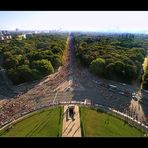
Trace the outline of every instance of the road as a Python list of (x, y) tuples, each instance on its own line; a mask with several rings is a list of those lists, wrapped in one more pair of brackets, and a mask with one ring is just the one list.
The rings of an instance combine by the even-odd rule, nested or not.
[[(122, 112), (130, 114), (131, 116), (140, 121), (145, 121), (145, 116), (148, 115), (148, 109), (146, 109), (146, 101), (148, 98), (148, 93), (145, 93), (141, 92), (141, 90), (140, 85), (132, 85), (124, 84), (108, 80), (103, 79), (96, 77), (89, 72), (88, 69), (80, 68), (77, 64), (75, 58), (75, 54), (74, 52), (72, 40), (70, 38), (70, 46), (72, 55), (71, 58), (72, 59), (71, 66), (73, 73), (72, 72), (74, 87), (74, 95), (72, 99), (75, 100), (90, 99), (94, 103), (96, 103), (111, 107)], [(115, 91), (111, 91), (111, 90), (108, 85), (113, 85), (117, 87)], [(138, 100), (134, 100), (132, 97), (133, 92), (134, 93), (140, 98)], [(125, 92), (129, 92), (127, 96), (126, 97)], [(143, 104), (140, 103), (141, 99), (143, 102)], [(100, 85), (102, 84), (106, 85), (104, 86)], [(138, 77), (138, 81), (139, 83), (139, 79)]]
[[(67, 40), (67, 47), (65, 51), (66, 56), (64, 65), (58, 69), (55, 73), (46, 77), (41, 80), (31, 83), (27, 83), (14, 87), (13, 86), (13, 90), (20, 94), (15, 97), (9, 100), (9, 103), (5, 103), (0, 109), (0, 113), (2, 120), (6, 120), (11, 118), (7, 114), (11, 111), (11, 116), (22, 110), (22, 106), (26, 106), (26, 110), (30, 110), (37, 106), (41, 106), (48, 103), (52, 102), (61, 101), (66, 101), (73, 100), (80, 101), (86, 99), (90, 99), (94, 103), (101, 104), (105, 106), (108, 106), (115, 109), (125, 113), (131, 114), (131, 110), (135, 109), (135, 114), (134, 112), (133, 115), (140, 112), (141, 116), (137, 118), (140, 120), (144, 120), (142, 116), (148, 115), (148, 109), (147, 105), (148, 95), (147, 93), (142, 94), (143, 97), (142, 102), (138, 101), (138, 105), (134, 101), (131, 94), (134, 92), (138, 92), (139, 88), (135, 86), (130, 85), (103, 79), (97, 77), (90, 73), (88, 69), (81, 67), (77, 64), (75, 56), (74, 46), (73, 44), (72, 37), (69, 33)], [(113, 85), (118, 88), (114, 91), (110, 89), (109, 85)], [(129, 95), (123, 94), (128, 91)], [(15, 105), (15, 109), (11, 107)], [(19, 106), (15, 104), (20, 104)]]

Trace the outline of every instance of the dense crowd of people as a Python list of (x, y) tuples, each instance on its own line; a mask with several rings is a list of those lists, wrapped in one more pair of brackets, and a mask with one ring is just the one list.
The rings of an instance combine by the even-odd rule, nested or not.
[[(53, 100), (55, 96), (56, 92), (55, 91), (58, 86), (65, 81), (69, 81), (69, 76), (73, 77), (73, 83), (72, 87), (79, 88), (83, 86), (84, 90), (79, 91), (79, 90), (74, 92), (80, 94), (86, 89), (88, 92), (90, 89), (90, 93), (94, 92), (98, 93), (98, 91), (100, 95), (96, 94), (96, 100), (93, 100), (94, 103), (98, 101), (100, 96), (101, 99), (100, 104), (110, 107), (128, 114), (131, 115), (127, 110), (130, 104), (131, 96), (132, 93), (134, 89), (133, 89), (127, 85), (120, 84), (120, 85), (115, 84), (115, 82), (109, 84), (108, 81), (100, 79), (99, 82), (97, 77), (91, 75), (88, 71), (89, 70), (82, 69), (84, 70), (79, 69), (74, 61), (75, 56), (73, 46), (69, 40), (68, 45), (68, 50), (64, 65), (64, 66), (60, 68), (61, 69), (51, 76), (46, 77), (45, 81), (43, 81), (40, 83), (32, 85), (31, 88), (27, 89), (25, 93), (20, 93), (14, 98), (7, 100), (0, 108), (0, 127), (4, 126), (6, 124), (15, 120), (19, 117), (23, 116), (23, 115), (44, 107), (48, 106), (53, 105)], [(62, 92), (57, 94), (57, 98), (55, 103), (60, 103), (57, 101), (66, 101), (72, 99), (72, 93), (70, 92)], [(117, 88), (115, 89), (109, 89), (111, 88), (110, 84), (117, 86)], [(135, 114), (135, 118), (137, 118), (136, 116)], [(92, 98), (87, 98), (90, 99)]]
[(52, 78), (46, 78), (49, 80), (40, 85), (34, 85), (31, 89), (27, 89), (26, 92), (27, 93), (23, 93), (19, 92), (19, 95), (18, 95), (14, 98), (7, 100), (6, 101), (1, 107), (0, 110), (0, 127), (1, 127), (13, 121), (19, 117), (23, 116), (25, 114), (29, 113), (43, 107), (49, 106), (54, 104), (52, 99), (49, 99), (50, 93), (52, 93), (55, 88), (61, 83), (65, 80), (66, 80), (69, 74), (68, 69), (69, 71), (69, 64), (70, 56), (68, 55), (64, 65), (56, 74), (54, 74)]

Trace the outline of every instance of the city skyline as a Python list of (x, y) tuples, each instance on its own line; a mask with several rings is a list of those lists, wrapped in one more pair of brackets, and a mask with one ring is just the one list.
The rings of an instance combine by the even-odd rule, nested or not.
[(52, 30), (71, 31), (95, 31), (116, 32), (131, 32), (135, 33), (142, 32), (148, 32), (148, 11), (1, 11), (0, 14), (1, 23), (0, 26), (0, 30), (16, 30), (17, 27), (20, 30)]

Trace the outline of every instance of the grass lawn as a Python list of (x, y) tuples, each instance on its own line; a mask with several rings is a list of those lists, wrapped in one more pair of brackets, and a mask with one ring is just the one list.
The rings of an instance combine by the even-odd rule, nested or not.
[(18, 122), (14, 125), (13, 126), (10, 130), (4, 131), (4, 130), (0, 132), (0, 136), (16, 137), (56, 137), (60, 136), (62, 129), (61, 115), (63, 111), (64, 110), (60, 107), (56, 108), (52, 108), (43, 110), (30, 116), (25, 119), (22, 120)]
[(81, 107), (80, 109), (81, 119), (81, 123), (84, 137), (113, 137), (132, 137), (137, 136), (135, 137), (144, 136), (144, 133), (133, 127), (129, 125), (122, 120), (106, 113), (99, 112), (95, 110), (93, 110), (89, 108)]

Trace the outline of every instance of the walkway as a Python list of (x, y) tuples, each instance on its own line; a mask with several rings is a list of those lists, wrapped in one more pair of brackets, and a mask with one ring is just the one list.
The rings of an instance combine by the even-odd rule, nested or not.
[(74, 106), (74, 112), (75, 110), (74, 118), (74, 122), (69, 116), (68, 112), (67, 108), (68, 110), (68, 105), (65, 105), (64, 108), (63, 124), (62, 137), (81, 137), (81, 133), (80, 120), (79, 109), (78, 105), (69, 105), (70, 106)]

